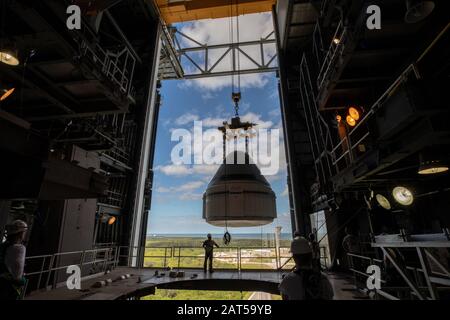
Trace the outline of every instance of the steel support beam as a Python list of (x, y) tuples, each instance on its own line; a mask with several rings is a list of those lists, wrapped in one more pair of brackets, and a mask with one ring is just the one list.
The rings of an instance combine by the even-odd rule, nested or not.
[(411, 281), (407, 275), (406, 270), (399, 265), (394, 257), (392, 257), (390, 253), (383, 247), (380, 247), (383, 252), (383, 254), (387, 257), (398, 272), (407, 284), (420, 300), (424, 300), (424, 298), (415, 284)]

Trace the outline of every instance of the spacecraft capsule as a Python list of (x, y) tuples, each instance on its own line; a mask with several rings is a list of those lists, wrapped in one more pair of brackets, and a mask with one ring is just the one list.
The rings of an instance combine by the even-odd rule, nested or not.
[(244, 227), (261, 226), (271, 223), (276, 217), (276, 196), (269, 184), (256, 165), (251, 160), (247, 153), (240, 151), (235, 151), (227, 156), (226, 162), (221, 165), (213, 178), (210, 182), (203, 196), (203, 217), (209, 224), (222, 227), (226, 226), (231, 227)]

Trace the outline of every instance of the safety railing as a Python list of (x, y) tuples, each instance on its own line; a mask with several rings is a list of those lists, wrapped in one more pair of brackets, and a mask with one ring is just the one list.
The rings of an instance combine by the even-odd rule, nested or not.
[(82, 251), (64, 252), (45, 255), (31, 256), (26, 258), (24, 275), (27, 281), (24, 292), (42, 289), (56, 288), (60, 283), (64, 282), (68, 275), (66, 273), (67, 267), (75, 265), (81, 268), (82, 276), (86, 276), (100, 273), (117, 266), (117, 257), (118, 251), (117, 247), (108, 247), (106, 248), (98, 248)]
[[(365, 149), (368, 147), (367, 142), (370, 137), (370, 132), (367, 127), (369, 119), (383, 106), (383, 102), (413, 73), (416, 78), (420, 78), (414, 64), (410, 64), (403, 72), (379, 98), (373, 104), (370, 108), (363, 116), (361, 120), (347, 133), (346, 137), (343, 137), (339, 143), (331, 151), (332, 154), (333, 164), (339, 172), (339, 167), (348, 167), (355, 161), (358, 159), (359, 147), (363, 144)], [(341, 165), (343, 160), (345, 160), (345, 164)]]
[(105, 51), (99, 44), (91, 45), (86, 41), (81, 42), (81, 55), (87, 57), (100, 67), (101, 71), (112, 83), (118, 87), (118, 91), (125, 95), (129, 98), (133, 100), (135, 95), (134, 88), (132, 85), (136, 63), (136, 59), (131, 52), (126, 47), (117, 52), (112, 52), (108, 50)]
[(336, 62), (341, 56), (345, 48), (345, 43), (348, 33), (347, 27), (345, 27), (342, 20), (341, 20), (338, 25), (335, 32), (323, 61), (319, 71), (317, 79), (317, 83), (318, 91), (320, 92), (325, 84), (326, 80), (331, 77), (330, 76), (334, 69)]
[[(291, 256), (288, 247), (280, 247), (278, 251), (275, 247), (222, 247), (214, 249), (214, 268), (226, 270), (276, 270), (281, 266), (288, 268), (293, 267), (293, 262), (288, 263)], [(204, 258), (204, 249), (200, 247), (146, 247), (144, 253), (144, 267), (157, 268), (180, 268), (187, 269), (192, 268), (194, 269), (203, 268)]]
[[(280, 247), (277, 253), (276, 247), (222, 247), (214, 249), (214, 269), (241, 270), (263, 269), (272, 270), (276, 269), (290, 259), (291, 255), (288, 247)], [(138, 250), (144, 250), (143, 255), (144, 259), (143, 266), (151, 268), (180, 268), (187, 269), (192, 268), (194, 269), (203, 268), (204, 258), (204, 249), (200, 247), (180, 246), (168, 246), (164, 247), (148, 247), (134, 250), (134, 254), (131, 258), (137, 258), (142, 252)], [(125, 257), (126, 255), (119, 255)]]
[[(196, 269), (203, 268), (204, 256), (204, 249), (197, 247), (177, 247), (173, 246), (159, 247), (137, 247), (117, 246), (107, 247), (108, 243), (97, 244), (95, 249), (34, 256), (27, 257), (25, 264), (25, 276), (27, 283), (24, 292), (53, 289), (65, 284), (70, 274), (67, 274), (68, 266), (79, 266), (83, 278), (103, 273), (114, 269), (119, 265), (128, 267), (139, 266), (141, 260), (144, 268), (151, 268)], [(245, 270), (290, 270), (295, 265), (291, 258), (290, 248), (286, 247), (274, 248), (276, 247), (221, 247), (214, 250), (214, 269), (223, 270), (234, 270), (238, 271)]]

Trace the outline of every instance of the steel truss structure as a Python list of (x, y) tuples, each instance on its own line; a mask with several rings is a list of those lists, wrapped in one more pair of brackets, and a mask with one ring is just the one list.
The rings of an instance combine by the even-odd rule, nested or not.
[[(426, 234), (406, 236), (402, 234), (396, 235), (390, 235), (376, 236), (375, 241), (371, 244), (373, 248), (379, 248), (385, 258), (384, 260), (390, 262), (395, 270), (406, 286), (390, 287), (383, 278), (382, 281), (382, 288), (375, 290), (376, 294), (386, 299), (393, 300), (399, 300), (403, 298), (399, 294), (406, 294), (413, 298), (421, 300), (434, 300), (439, 299), (439, 293), (448, 292), (450, 288), (450, 271), (436, 255), (436, 250), (449, 250), (450, 244), (447, 228), (442, 234)], [(383, 265), (383, 260), (355, 254), (348, 253), (350, 270), (357, 276), (369, 277), (365, 270), (361, 270), (362, 265)], [(406, 251), (416, 253), (419, 266), (409, 266), (404, 264), (399, 257), (399, 253)]]
[[(277, 58), (276, 53), (269, 55), (268, 49), (271, 45), (275, 45), (274, 31), (258, 40), (235, 43), (228, 43), (211, 45), (202, 43), (178, 30), (174, 27), (162, 27), (165, 31), (162, 36), (162, 45), (163, 43), (159, 68), (159, 80), (178, 79), (191, 79), (232, 75), (237, 73), (244, 74), (267, 72), (273, 72), (279, 70), (276, 64)], [(239, 69), (239, 58), (244, 58), (251, 67), (241, 70)], [(214, 50), (222, 50), (221, 55), (215, 59), (211, 59), (211, 52)], [(217, 67), (229, 58), (231, 62), (224, 70)], [(258, 58), (252, 56), (249, 51), (255, 48), (259, 48), (259, 54)], [(196, 46), (188, 47), (181, 45), (186, 42), (192, 42)]]

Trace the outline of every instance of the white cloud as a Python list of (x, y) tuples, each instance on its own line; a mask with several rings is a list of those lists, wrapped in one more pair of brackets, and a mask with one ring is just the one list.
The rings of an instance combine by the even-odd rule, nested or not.
[(256, 128), (259, 129), (267, 129), (272, 127), (273, 126), (273, 122), (271, 121), (264, 121), (261, 116), (261, 115), (253, 113), (254, 112), (249, 112), (241, 116), (241, 121), (246, 122), (244, 121), (252, 122), (257, 124)]
[(179, 117), (175, 120), (175, 124), (182, 126), (183, 125), (190, 123), (199, 119), (199, 116), (191, 113), (186, 113)]
[(182, 194), (179, 198), (180, 200), (189, 201), (195, 201), (202, 200), (203, 196), (203, 194), (201, 193), (184, 193), (186, 194)]
[(184, 201), (192, 201), (196, 200), (197, 201), (202, 199), (203, 193), (199, 192), (193, 192), (196, 190), (205, 186), (205, 181), (198, 180), (196, 181), (192, 181), (181, 185), (169, 187), (158, 187), (155, 191), (159, 193), (169, 193), (176, 196), (179, 200)]
[(216, 98), (216, 95), (215, 95), (210, 92), (206, 92), (201, 95), (202, 100), (206, 101), (209, 100)]
[(192, 181), (179, 186), (171, 187), (160, 187), (156, 188), (156, 191), (162, 193), (173, 192), (177, 193), (182, 192), (189, 192), (197, 189), (201, 187), (205, 184), (204, 181)]
[(201, 119), (203, 127), (218, 127), (222, 126), (225, 119), (226, 118), (218, 118), (206, 117), (208, 118)]
[(160, 171), (166, 175), (171, 176), (185, 176), (194, 174), (205, 175), (211, 175), (215, 173), (220, 165), (194, 165), (190, 166), (186, 165), (176, 165), (168, 164), (170, 165), (159, 166), (154, 169)]
[[(187, 80), (185, 80), (177, 86), (182, 89), (196, 88), (205, 91), (203, 90), (219, 91), (227, 87), (231, 87), (232, 83), (231, 76), (218, 76), (216, 77), (202, 78)], [(241, 88), (263, 88), (268, 84), (269, 80), (269, 75), (264, 73), (256, 73), (254, 74), (249, 74), (241, 75)]]
[(193, 167), (193, 171), (198, 174), (207, 175), (212, 175), (218, 170), (219, 166), (220, 165), (194, 165)]
[(278, 117), (276, 118), (280, 117), (281, 113), (280, 108), (278, 107), (276, 107), (268, 113), (270, 115), (268, 116), (274, 117)]
[(184, 176), (189, 174), (190, 172), (189, 168), (187, 166), (181, 165), (175, 165), (171, 164), (173, 165), (159, 166), (154, 169), (162, 172), (166, 175), (173, 176)]

